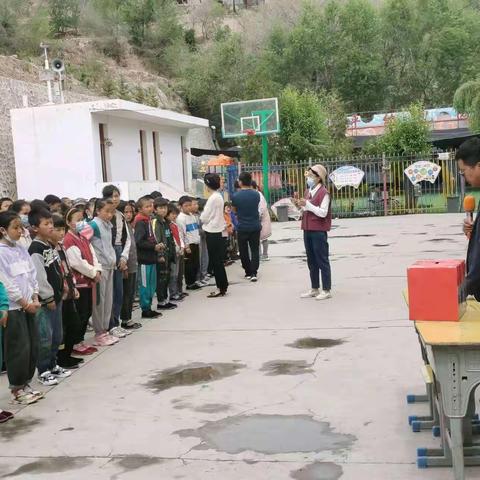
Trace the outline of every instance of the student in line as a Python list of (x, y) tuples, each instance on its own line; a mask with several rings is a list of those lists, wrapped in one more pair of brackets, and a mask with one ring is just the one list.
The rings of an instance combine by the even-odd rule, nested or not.
[(217, 290), (209, 294), (207, 298), (216, 298), (225, 296), (229, 287), (227, 276), (225, 269), (225, 241), (223, 237), (223, 232), (226, 228), (224, 212), (224, 202), (222, 196), (218, 191), (220, 187), (220, 179), (219, 175), (212, 173), (207, 173), (204, 178), (205, 184), (211, 194), (208, 199), (201, 217), (206, 237), (209, 258), (216, 282)]
[(127, 265), (127, 270), (123, 276), (123, 302), (120, 317), (122, 321), (121, 325), (123, 329), (130, 330), (135, 330), (141, 328), (142, 324), (133, 320), (132, 319), (133, 304), (135, 299), (137, 280), (138, 265), (137, 256), (137, 251), (134, 236), (133, 226), (133, 221), (136, 213), (135, 208), (131, 203), (121, 202), (118, 208), (124, 216), (129, 234), (132, 242), (129, 252), (129, 255)]
[(168, 211), (168, 200), (158, 196), (154, 202), (154, 216), (152, 222), (152, 227), (157, 244), (162, 245), (162, 250), (158, 252), (157, 265), (157, 299), (158, 301), (157, 310), (171, 310), (177, 308), (176, 304), (170, 302), (168, 289), (170, 278), (171, 265), (175, 262), (175, 246), (171, 231), (166, 219)]
[(30, 230), (30, 226), (28, 216), (31, 210), (30, 204), (24, 200), (16, 200), (12, 205), (10, 209), (19, 215), (22, 222), (23, 228), (22, 236), (19, 242), (19, 245), (22, 246), (28, 250), (32, 241)]
[[(0, 281), (0, 365), (4, 364), (3, 363), (3, 331), (6, 326), (8, 319), (8, 314), (9, 304), (7, 292), (3, 284)], [(14, 417), (14, 414), (8, 411), (2, 410), (0, 407), (0, 423), (4, 423)]]
[(23, 227), (20, 218), (14, 211), (0, 212), (0, 280), (7, 290), (9, 302), (8, 319), (4, 332), (5, 360), (10, 388), (12, 395), (12, 402), (17, 404), (26, 405), (33, 403), (43, 397), (42, 393), (31, 389), (30, 384), (36, 369), (38, 354), (38, 331), (35, 319), (35, 315), (40, 308), (38, 297), (38, 285), (35, 267), (27, 250), (17, 245), (21, 237)]
[(62, 214), (61, 213), (62, 206), (62, 202), (61, 200), (58, 196), (51, 194), (50, 194), (45, 197), (43, 201), (47, 204), (49, 209), (52, 213), (54, 212)]
[(167, 217), (166, 216), (175, 244), (176, 261), (171, 266), (171, 270), (169, 286), (169, 296), (172, 301), (182, 301), (188, 294), (183, 292), (184, 260), (183, 256), (184, 254), (184, 247), (183, 238), (180, 234), (179, 228), (176, 221), (180, 211), (174, 204), (170, 203), (168, 206)]
[(53, 223), (54, 229), (51, 243), (55, 247), (60, 259), (60, 264), (64, 280), (62, 300), (62, 315), (63, 345), (60, 346), (57, 357), (58, 365), (63, 368), (68, 369), (73, 369), (78, 367), (84, 360), (72, 356), (73, 349), (78, 337), (81, 326), (81, 321), (74, 303), (79, 297), (79, 292), (76, 288), (75, 278), (62, 243), (65, 237), (66, 226), (64, 217), (58, 214), (53, 214)]
[(184, 260), (185, 264), (185, 281), (187, 286), (187, 290), (198, 290), (204, 286), (198, 283), (197, 278), (199, 267), (199, 254), (200, 238), (198, 221), (192, 212), (192, 197), (184, 196), (179, 199), (179, 203), (181, 211), (177, 219), (177, 223), (181, 234), (184, 238), (185, 248)]
[(93, 326), (95, 333), (95, 346), (111, 346), (118, 342), (120, 334), (114, 336), (109, 333), (109, 328), (113, 303), (113, 279), (114, 271), (117, 265), (116, 254), (112, 244), (112, 227), (111, 220), (114, 214), (115, 208), (111, 200), (102, 199), (96, 201), (95, 210), (95, 218), (89, 223), (93, 230), (92, 244), (99, 262), (102, 268), (102, 272), (96, 297), (96, 301), (93, 305), (92, 320)]
[(269, 261), (268, 250), (269, 243), (268, 239), (272, 234), (271, 219), (269, 211), (267, 202), (263, 194), (260, 190), (257, 183), (254, 181), (252, 181), (253, 188), (259, 193), (260, 197), (259, 209), (261, 225), (260, 240), (261, 245), (262, 249), (261, 256), (261, 261)]
[(110, 199), (113, 203), (115, 211), (111, 221), (112, 225), (112, 242), (116, 255), (117, 263), (113, 278), (113, 298), (112, 317), (109, 328), (111, 334), (122, 337), (129, 333), (128, 330), (124, 329), (120, 326), (120, 315), (123, 302), (123, 282), (125, 272), (128, 276), (128, 260), (131, 247), (131, 239), (129, 231), (127, 227), (127, 223), (122, 213), (119, 209), (121, 198), (120, 190), (115, 185), (108, 185), (103, 188), (102, 192), (103, 198)]
[(51, 211), (43, 209), (33, 209), (29, 215), (29, 222), (35, 234), (35, 238), (29, 248), (29, 252), (36, 270), (39, 294), (38, 294), (41, 306), (36, 315), (39, 338), (39, 348), (37, 364), (39, 382), (46, 386), (56, 385), (59, 378), (68, 378), (72, 372), (61, 367), (57, 363), (57, 355), (63, 338), (62, 319), (62, 302), (64, 282), (60, 258), (57, 251), (52, 244), (54, 240), (54, 228)]
[(102, 268), (98, 260), (90, 241), (93, 235), (93, 230), (85, 220), (83, 208), (74, 207), (67, 212), (66, 219), (67, 232), (63, 241), (63, 246), (66, 252), (68, 261), (73, 271), (77, 289), (79, 293), (79, 298), (74, 300), (76, 310), (79, 317), (79, 328), (72, 353), (76, 355), (90, 355), (98, 351), (95, 347), (85, 344), (84, 340), (89, 319), (92, 315), (93, 301), (93, 294), (97, 292), (97, 287), (100, 281)]
[(140, 304), (142, 311), (142, 318), (156, 318), (163, 315), (159, 312), (152, 310), (152, 301), (156, 291), (157, 281), (157, 274), (156, 269), (158, 254), (162, 249), (161, 244), (157, 244), (153, 230), (151, 218), (153, 211), (153, 200), (148, 196), (144, 196), (138, 200), (137, 205), (138, 212), (134, 221), (134, 234), (137, 251), (137, 256), (139, 268), (140, 300)]
[(7, 197), (3, 197), (1, 198), (0, 199), (0, 213), (6, 211), (8, 211), (13, 203), (13, 201), (11, 198)]

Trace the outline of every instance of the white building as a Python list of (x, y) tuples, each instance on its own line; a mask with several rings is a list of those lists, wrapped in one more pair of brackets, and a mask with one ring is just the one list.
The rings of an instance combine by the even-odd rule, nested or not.
[(209, 126), (208, 120), (121, 100), (103, 100), (91, 102), (44, 106), (11, 110), (11, 119), (17, 179), (18, 198), (42, 198), (49, 193), (72, 198), (98, 196), (104, 183), (115, 183), (122, 187), (122, 197), (135, 199), (144, 193), (162, 189), (162, 182), (179, 191), (189, 191), (191, 179), (191, 161), (187, 136), (190, 129)]

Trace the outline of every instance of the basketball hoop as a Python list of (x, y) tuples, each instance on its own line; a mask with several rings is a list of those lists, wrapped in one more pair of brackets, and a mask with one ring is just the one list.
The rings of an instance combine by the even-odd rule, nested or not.
[(255, 136), (256, 134), (256, 133), (255, 129), (248, 129), (244, 130), (244, 133), (248, 136)]

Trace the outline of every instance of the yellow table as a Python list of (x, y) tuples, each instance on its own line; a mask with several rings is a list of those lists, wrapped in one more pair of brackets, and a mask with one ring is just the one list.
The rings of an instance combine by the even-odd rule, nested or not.
[[(464, 480), (464, 465), (480, 465), (479, 448), (470, 449), (471, 456), (464, 456), (464, 424), (470, 419), (466, 418), (474, 391), (480, 383), (480, 303), (469, 300), (466, 312), (459, 322), (415, 322), (415, 326), (428, 361), (432, 368), (436, 379), (441, 421), (442, 439), (449, 444), (448, 455), (444, 460), (446, 465), (451, 462), (456, 480)], [(439, 459), (432, 465), (442, 465)]]

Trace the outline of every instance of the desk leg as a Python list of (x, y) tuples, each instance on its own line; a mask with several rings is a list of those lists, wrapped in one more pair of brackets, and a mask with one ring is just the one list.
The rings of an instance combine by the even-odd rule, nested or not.
[(451, 444), (452, 459), (453, 465), (454, 476), (455, 480), (464, 480), (464, 466), (463, 443), (463, 418), (450, 418)]

